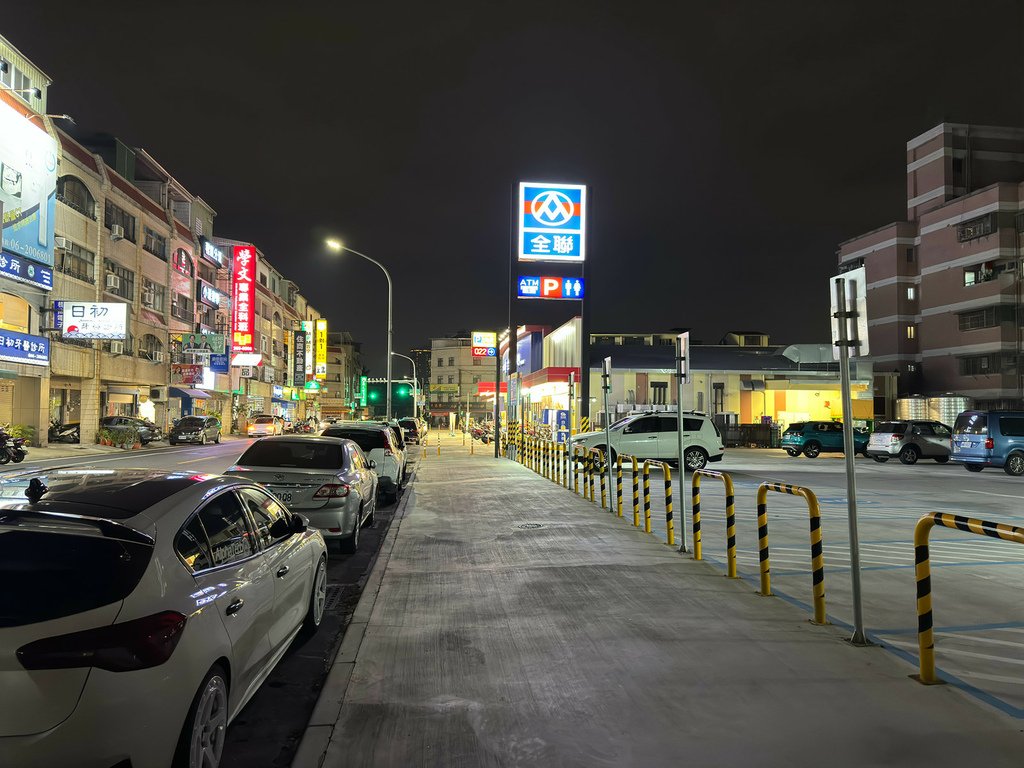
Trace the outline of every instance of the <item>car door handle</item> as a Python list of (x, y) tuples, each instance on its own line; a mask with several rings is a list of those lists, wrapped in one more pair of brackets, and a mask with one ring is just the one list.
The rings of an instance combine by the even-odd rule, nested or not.
[(657, 435), (650, 435), (652, 436), (648, 436), (646, 439), (650, 440), (654, 439), (658, 439), (659, 436)]
[(280, 568), (276, 573), (276, 577), (280, 578), (284, 577), (289, 571), (289, 566), (285, 565)]
[(244, 599), (238, 598), (228, 605), (225, 611), (226, 615), (233, 615), (240, 611), (244, 604)]

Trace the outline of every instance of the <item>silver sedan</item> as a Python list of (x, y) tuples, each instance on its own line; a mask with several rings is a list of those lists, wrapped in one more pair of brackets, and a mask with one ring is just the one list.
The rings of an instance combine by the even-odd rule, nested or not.
[(350, 440), (340, 438), (304, 436), (273, 436), (260, 439), (249, 447), (226, 474), (238, 474), (261, 484), (294, 512), (299, 512), (309, 520), (311, 526), (318, 528), (328, 542), (337, 541), (342, 552), (353, 553), (358, 549), (360, 528), (373, 523), (377, 494), (377, 479), (374, 462), (367, 459), (357, 444)]

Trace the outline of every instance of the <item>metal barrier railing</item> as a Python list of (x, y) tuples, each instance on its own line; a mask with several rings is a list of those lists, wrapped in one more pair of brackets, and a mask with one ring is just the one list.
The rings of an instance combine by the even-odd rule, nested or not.
[(667, 542), (670, 546), (675, 544), (672, 488), (671, 481), (671, 469), (667, 463), (654, 460), (645, 460), (643, 464), (644, 499), (645, 525), (645, 532), (651, 532), (650, 517), (650, 466), (660, 466), (663, 472), (666, 506), (665, 518)]
[(929, 513), (919, 519), (915, 527), (914, 536), (918, 623), (919, 666), (920, 672), (916, 679), (925, 684), (935, 684), (943, 682), (936, 677), (935, 668), (929, 546), (929, 533), (935, 525), (1008, 541), (1024, 544), (1024, 528), (945, 513)]
[(729, 473), (703, 469), (692, 472), (692, 525), (694, 544), (694, 560), (702, 560), (701, 509), (700, 487), (701, 483), (701, 477), (715, 478), (723, 481), (726, 495), (726, 533), (727, 577), (732, 578), (737, 578), (735, 520), (735, 495), (733, 482)]
[(761, 589), (761, 594), (770, 595), (770, 566), (768, 546), (767, 495), (768, 491), (800, 496), (807, 502), (808, 507), (812, 565), (812, 591), (814, 614), (813, 624), (826, 624), (823, 552), (820, 519), (820, 506), (814, 493), (809, 488), (774, 482), (762, 482), (758, 488), (756, 499), (757, 503)]

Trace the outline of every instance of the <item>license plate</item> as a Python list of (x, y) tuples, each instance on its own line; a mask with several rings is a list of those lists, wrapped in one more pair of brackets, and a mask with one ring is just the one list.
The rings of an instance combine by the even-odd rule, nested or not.
[(290, 504), (292, 500), (292, 493), (278, 490), (273, 488), (267, 489), (277, 498), (282, 502), (286, 504)]

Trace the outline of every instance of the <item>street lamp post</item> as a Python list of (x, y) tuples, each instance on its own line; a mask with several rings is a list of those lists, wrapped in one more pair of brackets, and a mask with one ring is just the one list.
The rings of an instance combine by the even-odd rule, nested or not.
[(324, 242), (328, 248), (337, 253), (345, 251), (361, 257), (374, 264), (382, 270), (387, 280), (388, 292), (387, 337), (387, 351), (386, 374), (387, 385), (386, 394), (386, 419), (390, 421), (392, 414), (392, 340), (393, 336), (392, 313), (392, 280), (389, 272), (381, 263), (363, 253), (352, 249), (344, 245), (339, 240), (329, 239)]
[(391, 352), (390, 354), (407, 360), (411, 363), (413, 372), (414, 392), (414, 417), (418, 419), (418, 387), (419, 383), (417, 375), (415, 362), (411, 357), (395, 352)]

